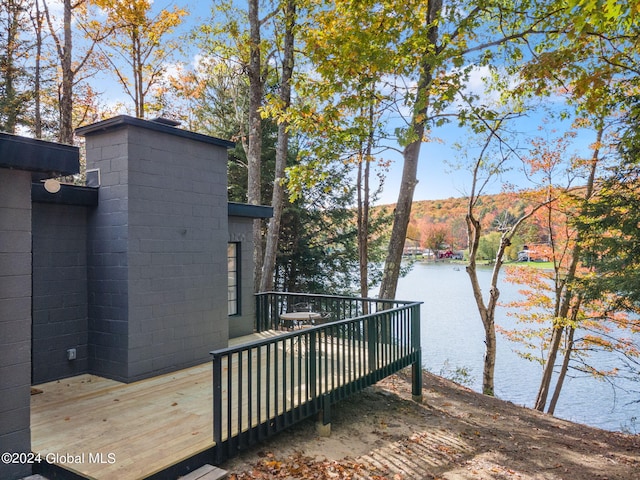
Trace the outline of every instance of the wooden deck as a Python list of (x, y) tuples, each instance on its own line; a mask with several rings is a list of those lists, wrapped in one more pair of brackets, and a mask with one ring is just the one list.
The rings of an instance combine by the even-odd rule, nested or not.
[[(137, 480), (150, 476), (213, 446), (212, 417), (212, 364), (208, 362), (196, 367), (127, 384), (91, 375), (83, 375), (36, 386), (43, 392), (32, 396), (31, 413), (32, 451), (41, 455), (45, 459), (85, 477), (97, 479)], [(273, 332), (265, 332), (255, 336), (243, 337), (232, 342), (238, 344), (278, 334)]]
[[(194, 457), (197, 462), (218, 464), (309, 416), (321, 414), (323, 424), (330, 423), (332, 405), (406, 366), (413, 366), (413, 393), (417, 399), (421, 392), (421, 367), (419, 302), (404, 302), (363, 316), (360, 302), (367, 301), (372, 309), (378, 307), (379, 300), (340, 298), (337, 305), (334, 297), (315, 295), (314, 301), (327, 300), (325, 311), (334, 311), (336, 321), (290, 332), (270, 330), (231, 341), (229, 347), (212, 352), (212, 361), (195, 367), (127, 384), (91, 375), (84, 375), (35, 386), (41, 392), (31, 397), (31, 450), (47, 462), (76, 473), (78, 477), (101, 480), (136, 480), (148, 478), (172, 478), (186, 471), (186, 462)], [(282, 311), (270, 292), (258, 309), (264, 317), (269, 311)], [(263, 328), (276, 328), (276, 322), (263, 319), (257, 322)]]

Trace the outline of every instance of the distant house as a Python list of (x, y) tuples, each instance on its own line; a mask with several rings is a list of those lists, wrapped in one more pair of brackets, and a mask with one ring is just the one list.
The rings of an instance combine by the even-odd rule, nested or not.
[(455, 251), (448, 247), (443, 247), (446, 248), (442, 250), (438, 250), (434, 253), (436, 258), (442, 260), (462, 260), (464, 257), (464, 253), (461, 251)]
[(518, 252), (518, 262), (541, 262), (548, 261), (548, 257), (539, 251), (542, 250), (542, 251), (546, 250), (546, 245), (538, 245), (538, 249), (534, 248), (524, 245), (522, 250)]
[(525, 262), (532, 261), (532, 253), (529, 249), (525, 249), (518, 252), (518, 261), (521, 262)]
[[(226, 347), (230, 338), (253, 332), (256, 306), (252, 289), (252, 220), (271, 216), (271, 208), (227, 202), (227, 150), (233, 143), (180, 129), (164, 121), (146, 121), (124, 115), (78, 129), (77, 134), (86, 138), (87, 169), (90, 186), (59, 185), (41, 180), (79, 172), (79, 153), (77, 148), (0, 133), (0, 379), (0, 451), (30, 451), (30, 386), (87, 372), (126, 383), (209, 361), (211, 349)], [(0, 464), (0, 478), (17, 478), (31, 473), (29, 464)]]
[(410, 256), (423, 255), (424, 251), (418, 246), (405, 246), (403, 250), (403, 255), (406, 256)]

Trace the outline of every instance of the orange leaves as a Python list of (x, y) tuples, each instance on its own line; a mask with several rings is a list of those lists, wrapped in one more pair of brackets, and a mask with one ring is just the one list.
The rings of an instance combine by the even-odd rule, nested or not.
[[(624, 337), (634, 332), (637, 323), (624, 313), (612, 311), (613, 299), (604, 296), (598, 300), (587, 301), (579, 293), (579, 283), (573, 284), (571, 290), (567, 289), (566, 278), (571, 258), (572, 251), (570, 238), (563, 240), (570, 245), (562, 247), (561, 239), (557, 238), (556, 248), (549, 251), (552, 256), (554, 269), (546, 271), (529, 267), (511, 267), (507, 269), (507, 280), (525, 286), (520, 292), (525, 299), (507, 304), (509, 315), (517, 318), (518, 322), (525, 325), (509, 330), (497, 328), (508, 340), (520, 345), (522, 350), (517, 353), (525, 359), (545, 364), (553, 332), (562, 332), (566, 336), (561, 350), (570, 351), (574, 368), (596, 377), (614, 376), (619, 373), (616, 368), (606, 370), (594, 367), (589, 361), (590, 354), (597, 351), (616, 352), (627, 357), (636, 357), (640, 352), (633, 338)], [(579, 265), (576, 271), (578, 276), (586, 274)], [(560, 308), (564, 301), (566, 309)], [(571, 334), (575, 330), (575, 337)]]
[(565, 175), (565, 170), (571, 166), (566, 160), (572, 156), (569, 151), (573, 144), (572, 142), (576, 135), (574, 131), (569, 131), (558, 137), (551, 137), (555, 132), (548, 133), (543, 136), (532, 138), (530, 141), (530, 147), (528, 155), (524, 159), (530, 175), (536, 179), (540, 178), (540, 183), (546, 185), (554, 185), (556, 178)]

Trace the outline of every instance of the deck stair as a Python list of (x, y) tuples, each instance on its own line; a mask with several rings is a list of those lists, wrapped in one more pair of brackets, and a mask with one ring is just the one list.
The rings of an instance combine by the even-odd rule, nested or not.
[(214, 466), (207, 464), (203, 466), (185, 476), (179, 477), (179, 480), (225, 480), (228, 476), (228, 472), (224, 470)]

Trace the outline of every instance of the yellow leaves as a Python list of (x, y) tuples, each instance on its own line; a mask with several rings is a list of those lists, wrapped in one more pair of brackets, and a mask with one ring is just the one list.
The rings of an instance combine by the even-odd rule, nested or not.
[[(106, 15), (106, 20), (100, 25), (93, 23), (92, 35), (96, 36), (98, 31), (110, 31), (109, 35), (102, 40), (104, 55), (115, 75), (127, 94), (134, 102), (136, 116), (142, 117), (149, 108), (159, 108), (146, 98), (153, 96), (155, 100), (161, 102), (161, 98), (167, 91), (160, 86), (162, 75), (167, 69), (171, 55), (178, 45), (166, 37), (182, 22), (182, 18), (188, 14), (186, 9), (175, 7), (171, 10), (163, 9), (156, 13), (151, 10), (152, 2), (148, 0), (91, 0), (95, 6), (101, 8)], [(125, 70), (133, 75), (128, 80)], [(124, 58), (122, 63), (113, 59)]]
[(181, 24), (182, 20), (189, 12), (185, 9), (174, 6), (173, 10), (162, 9), (158, 14), (153, 17), (151, 15), (151, 2), (144, 0), (132, 0), (125, 2), (110, 0), (95, 0), (93, 1), (107, 13), (107, 23), (117, 31), (121, 31), (125, 30), (130, 31), (134, 28), (138, 29), (149, 43), (159, 44), (164, 35), (171, 32), (174, 28)]

